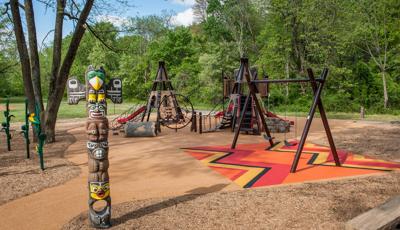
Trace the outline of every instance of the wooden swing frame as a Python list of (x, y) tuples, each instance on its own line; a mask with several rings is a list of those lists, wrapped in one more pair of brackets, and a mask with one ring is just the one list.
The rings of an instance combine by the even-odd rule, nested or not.
[[(313, 101), (308, 114), (306, 123), (301, 136), (291, 168), (290, 172), (295, 174), (310, 128), (317, 108), (317, 106), (322, 120), (329, 144), (336, 166), (341, 166), (341, 165), (329, 125), (325, 110), (322, 103), (321, 96), (322, 90), (329, 72), (327, 68), (324, 68), (319, 78), (315, 78), (311, 68), (307, 68), (308, 78), (296, 79), (272, 79), (252, 80), (251, 71), (249, 71), (249, 63), (247, 58), (241, 58), (241, 66), (240, 68), (244, 70), (242, 73), (246, 79), (249, 90), (249, 92), (244, 105), (246, 107), (250, 101), (250, 97), (252, 97), (257, 109), (260, 114), (263, 114), (261, 105), (257, 97), (258, 90), (256, 86), (257, 83), (265, 83), (269, 84), (276, 83), (294, 83), (309, 82), (313, 90), (314, 96)], [(244, 113), (243, 111), (240, 115), (238, 126), (235, 131), (234, 138), (232, 142), (231, 149), (235, 149), (240, 133), (240, 129), (243, 121)], [(271, 147), (274, 146), (274, 142), (268, 127), (264, 116), (260, 116), (261, 122)]]

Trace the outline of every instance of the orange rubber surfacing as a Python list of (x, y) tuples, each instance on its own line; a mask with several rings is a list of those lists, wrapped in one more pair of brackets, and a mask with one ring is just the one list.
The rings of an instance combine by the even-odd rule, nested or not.
[(236, 149), (230, 149), (230, 146), (216, 146), (194, 147), (185, 149), (185, 152), (189, 154), (207, 166), (219, 173), (225, 176), (240, 186), (244, 188), (293, 183), (331, 179), (352, 176), (372, 174), (400, 169), (400, 163), (375, 159), (346, 151), (338, 150), (338, 153), (342, 167), (336, 167), (329, 147), (306, 143), (298, 165), (297, 173), (290, 173), (290, 168), (294, 158), (298, 142), (296, 141), (290, 141), (294, 146), (285, 146), (282, 142), (270, 148), (266, 149), (266, 144), (262, 143), (254, 144), (244, 144), (238, 145)]

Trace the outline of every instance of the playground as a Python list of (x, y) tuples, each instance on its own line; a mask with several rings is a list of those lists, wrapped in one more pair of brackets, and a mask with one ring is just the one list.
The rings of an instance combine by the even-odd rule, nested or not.
[[(5, 192), (0, 195), (0, 220), (6, 229), (87, 229), (94, 228), (154, 229), (158, 227), (176, 229), (221, 229), (265, 226), (266, 219), (270, 228), (319, 228), (342, 229), (358, 217), (396, 195), (400, 190), (400, 166), (398, 122), (328, 119), (321, 96), (328, 71), (326, 67), (317, 79), (312, 69), (308, 69), (308, 78), (278, 79), (258, 78), (257, 69), (251, 68), (247, 58), (242, 58), (233, 78), (223, 80), (224, 102), (221, 110), (196, 111), (189, 98), (176, 92), (169, 78), (165, 62), (161, 60), (146, 104), (133, 105), (124, 112), (112, 115), (107, 113), (107, 99), (119, 108), (122, 102), (122, 79), (112, 77), (106, 84), (106, 71), (101, 67), (89, 66), (85, 74), (85, 85), (75, 77), (69, 78), (67, 84), (68, 106), (78, 105), (80, 101), (86, 100), (87, 118), (63, 119), (58, 122), (57, 131), (61, 141), (45, 144), (46, 135), (41, 132), (41, 110), (35, 105), (35, 113), (28, 113), (29, 102), (25, 100), (25, 113), (18, 110), (20, 122), (13, 122), (15, 109), (8, 98), (5, 100), (3, 130), (5, 143), (0, 153), (1, 166), (0, 182), (6, 185)], [(272, 84), (301, 83), (308, 83), (313, 93), (308, 115), (304, 117), (292, 117), (273, 113), (263, 103)], [(382, 226), (397, 224), (395, 220), (385, 217)], [(29, 128), (32, 124), (33, 139), (29, 137)], [(89, 187), (89, 208), (86, 202)]]
[[(214, 229), (252, 226), (256, 228), (267, 220), (270, 228), (295, 227), (326, 227), (330, 229), (341, 229), (346, 221), (380, 204), (400, 191), (398, 172), (373, 171), (365, 175), (351, 175), (344, 178), (327, 179), (245, 189), (221, 173), (211, 169), (186, 152), (186, 148), (192, 148), (198, 146), (230, 146), (233, 134), (229, 131), (209, 133), (202, 135), (190, 132), (190, 127), (177, 131), (163, 128), (161, 133), (156, 137), (125, 138), (121, 135), (111, 135), (109, 140), (112, 150), (109, 173), (112, 177), (113, 214), (112, 221), (114, 228), (135, 228), (154, 229), (161, 225), (165, 228), (177, 228)], [(65, 120), (59, 123), (59, 131), (67, 137), (54, 152), (54, 161), (70, 162), (66, 166), (53, 168), (47, 157), (45, 163), (49, 168), (42, 173), (35, 161), (35, 169), (25, 172), (30, 166), (23, 163), (18, 165), (19, 172), (15, 172), (11, 181), (3, 173), (0, 179), (3, 184), (8, 184), (6, 192), (2, 193), (1, 200), (6, 200), (0, 209), (2, 225), (7, 229), (24, 229), (28, 228), (47, 229), (63, 228), (68, 229), (84, 229), (89, 228), (86, 203), (87, 153), (82, 148), (85, 144), (84, 119)], [(337, 148), (375, 158), (391, 161), (399, 161), (398, 125), (385, 122), (342, 120), (331, 119), (330, 123)], [(316, 119), (312, 126), (308, 142), (326, 146), (325, 134), (320, 119)], [(255, 144), (268, 145), (267, 141), (260, 136), (242, 135), (239, 144)], [(54, 178), (69, 176), (60, 181), (43, 184), (43, 174), (58, 174)], [(2, 198), (18, 190), (30, 191), (15, 198)], [(24, 152), (22, 148), (12, 153), (24, 157)], [(299, 119), (298, 130), (304, 126), (304, 119)], [(275, 139), (283, 139), (285, 134), (277, 134)], [(2, 161), (2, 165), (15, 164), (12, 162)], [(2, 158), (7, 149), (1, 148)], [(294, 137), (293, 129), (287, 136)], [(37, 177), (26, 177), (35, 174), (42, 175)], [(10, 167), (3, 170), (10, 172)]]
[(216, 229), (342, 229), (351, 230), (400, 229), (400, 35), (400, 1), (392, 0), (335, 1), (233, 0), (166, 0), (162, 1), (124, 0), (97, 1), (91, 0), (52, 1), (48, 0), (4, 0), (0, 4), (0, 182), (4, 187), (0, 195), (0, 230), (51, 229)]

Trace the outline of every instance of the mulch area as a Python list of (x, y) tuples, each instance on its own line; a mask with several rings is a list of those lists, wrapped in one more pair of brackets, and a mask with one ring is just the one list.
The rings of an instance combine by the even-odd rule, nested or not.
[[(356, 216), (384, 202), (391, 197), (400, 194), (400, 172), (393, 172), (347, 179), (318, 182), (312, 182), (285, 186), (265, 187), (257, 189), (247, 189), (231, 192), (219, 192), (225, 185), (215, 185), (210, 188), (200, 188), (194, 191), (188, 191), (186, 195), (175, 197), (134, 201), (113, 205), (113, 229), (272, 229), (344, 229), (344, 223)], [(372, 124), (366, 127), (346, 129), (334, 131), (334, 137), (338, 148), (345, 149), (350, 151), (388, 160), (399, 161), (400, 137), (400, 126), (394, 125)], [(90, 229), (86, 211), (73, 219), (62, 228), (64, 229)], [(327, 144), (322, 139), (319, 144)], [(210, 191), (214, 192), (206, 194), (202, 191)]]
[[(383, 123), (372, 123), (364, 127), (353, 127), (348, 129), (337, 131), (333, 131), (334, 140), (338, 149), (344, 149), (349, 151), (384, 160), (391, 160), (400, 162), (400, 123), (391, 124), (381, 122)], [(324, 138), (317, 141), (313, 140), (315, 142), (319, 144), (328, 145), (328, 141)]]
[[(154, 199), (129, 202), (113, 206), (113, 229), (295, 229), (343, 229), (346, 221), (382, 203), (386, 200), (400, 192), (400, 173), (390, 173), (385, 175), (325, 182), (299, 184), (288, 186), (257, 189), (249, 189), (232, 192), (220, 192), (205, 194), (189, 194), (177, 197), (162, 199)], [(82, 213), (65, 225), (63, 229), (90, 229), (86, 213)]]
[(4, 133), (0, 133), (1, 142), (0, 149), (0, 182), (3, 186), (3, 190), (0, 194), (0, 205), (15, 199), (40, 191), (47, 188), (62, 184), (80, 174), (80, 170), (79, 166), (74, 165), (63, 157), (67, 148), (76, 141), (74, 136), (68, 133), (65, 128), (57, 132), (57, 143), (46, 144), (44, 150), (45, 171), (41, 171), (39, 164), (39, 158), (35, 151), (36, 143), (31, 143), (31, 150), (30, 159), (26, 159), (25, 140), (19, 133), (14, 133), (12, 141), (12, 151), (7, 151), (6, 141)]

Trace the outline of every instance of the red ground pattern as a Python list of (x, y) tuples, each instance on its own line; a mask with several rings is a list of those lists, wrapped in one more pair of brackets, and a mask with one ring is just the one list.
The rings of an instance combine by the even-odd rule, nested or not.
[(380, 160), (340, 150), (338, 152), (342, 167), (335, 166), (331, 152), (328, 147), (316, 145), (311, 143), (306, 143), (298, 165), (297, 173), (290, 173), (290, 169), (297, 147), (297, 141), (292, 141), (293, 146), (286, 146), (282, 143), (278, 144), (271, 148), (266, 149), (267, 145), (262, 143), (254, 144), (246, 144), (238, 145), (236, 149), (232, 150), (229, 146), (216, 146), (196, 147), (185, 149), (186, 152), (202, 162), (209, 167), (233, 181), (242, 187), (246, 188), (255, 187), (320, 180), (331, 179), (343, 177), (379, 173), (383, 171), (400, 170), (400, 163)]

